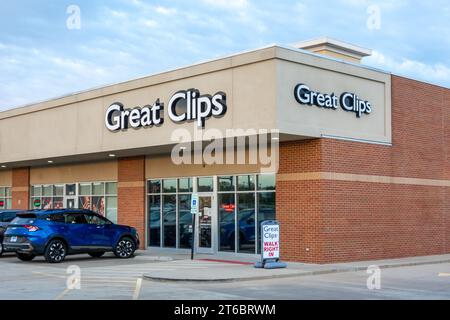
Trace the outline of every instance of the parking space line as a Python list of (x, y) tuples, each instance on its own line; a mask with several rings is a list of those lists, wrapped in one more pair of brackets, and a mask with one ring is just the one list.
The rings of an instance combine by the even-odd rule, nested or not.
[(438, 276), (441, 277), (450, 277), (450, 273), (439, 273)]
[(62, 278), (66, 279), (68, 277), (66, 276), (65, 276), (53, 274), (46, 273), (42, 272), (32, 271), (32, 274), (40, 275), (50, 277)]
[(136, 282), (136, 285), (135, 290), (133, 296), (133, 300), (138, 300), (140, 294), (142, 283), (142, 278), (138, 278)]

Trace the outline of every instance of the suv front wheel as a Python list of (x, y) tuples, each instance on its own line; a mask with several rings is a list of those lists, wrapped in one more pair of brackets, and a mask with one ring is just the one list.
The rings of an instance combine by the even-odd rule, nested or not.
[(125, 238), (120, 239), (114, 249), (114, 253), (116, 257), (124, 259), (132, 257), (136, 249), (136, 245), (132, 239), (128, 237), (123, 237)]
[(65, 257), (66, 257), (67, 251), (65, 243), (62, 240), (56, 239), (50, 242), (47, 246), (45, 251), (44, 256), (47, 262), (52, 263), (59, 263), (63, 261), (64, 261)]

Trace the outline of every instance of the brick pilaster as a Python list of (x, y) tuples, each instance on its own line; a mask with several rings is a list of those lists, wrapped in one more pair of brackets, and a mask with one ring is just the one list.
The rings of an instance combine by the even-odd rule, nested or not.
[(138, 157), (122, 158), (118, 160), (118, 220), (119, 224), (128, 225), (136, 228), (139, 232), (141, 243), (141, 249), (145, 248), (146, 233), (145, 232), (145, 157)]
[(26, 168), (16, 168), (12, 170), (12, 209), (20, 209), (25, 210), (29, 209), (30, 189), (30, 171), (28, 167)]

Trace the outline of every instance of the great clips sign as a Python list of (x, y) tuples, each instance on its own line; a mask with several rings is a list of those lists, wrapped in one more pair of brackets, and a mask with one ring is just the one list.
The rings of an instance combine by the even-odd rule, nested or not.
[(345, 92), (339, 95), (339, 96), (334, 93), (323, 93), (311, 90), (306, 84), (298, 84), (295, 88), (294, 93), (296, 101), (303, 105), (307, 105), (336, 110), (340, 107), (345, 111), (355, 113), (356, 117), (359, 118), (372, 112), (372, 107), (369, 101), (366, 101), (362, 99), (355, 94), (350, 92)]
[[(182, 123), (195, 121), (199, 128), (204, 128), (207, 119), (214, 117), (221, 117), (227, 112), (226, 94), (222, 92), (218, 92), (212, 96), (207, 94), (202, 96), (198, 90), (193, 89), (177, 91), (170, 99), (167, 108), (168, 118), (175, 123)], [(113, 131), (126, 130), (130, 127), (136, 129), (143, 127), (159, 126), (164, 124), (164, 103), (158, 98), (152, 105), (138, 106), (131, 108), (126, 108), (121, 102), (116, 102), (110, 105), (106, 111), (105, 118), (105, 124), (109, 131)]]

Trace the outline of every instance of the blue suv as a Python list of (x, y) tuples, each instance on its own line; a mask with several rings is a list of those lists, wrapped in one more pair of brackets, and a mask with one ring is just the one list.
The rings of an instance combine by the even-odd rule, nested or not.
[(139, 237), (135, 228), (114, 224), (107, 219), (89, 210), (60, 209), (62, 210), (33, 210), (19, 213), (8, 227), (4, 235), (3, 247), (5, 251), (16, 252), (18, 258), (23, 261), (30, 261), (38, 255), (43, 255), (48, 263), (61, 263), (68, 254), (88, 253), (91, 257), (101, 257), (106, 251), (111, 251), (119, 258), (129, 258), (133, 256), (135, 251), (139, 246)]

